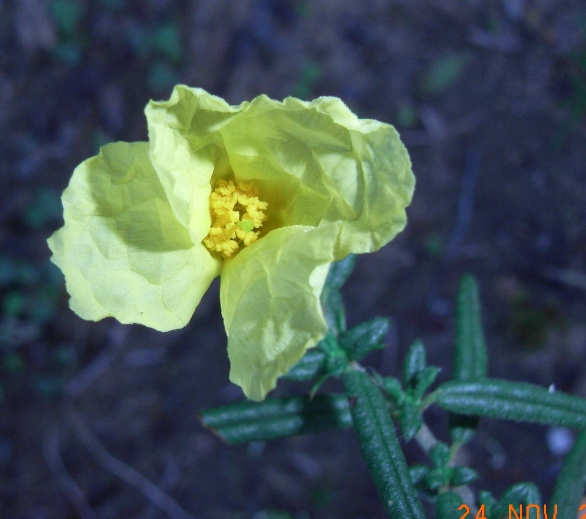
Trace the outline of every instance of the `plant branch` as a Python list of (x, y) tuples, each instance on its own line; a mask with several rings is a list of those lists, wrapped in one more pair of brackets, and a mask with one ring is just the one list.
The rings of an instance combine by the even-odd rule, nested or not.
[(73, 415), (73, 423), (78, 439), (94, 457), (99, 464), (105, 469), (121, 479), (141, 493), (144, 497), (173, 519), (195, 519), (192, 515), (187, 512), (171, 497), (136, 470), (117, 458), (110, 454), (94, 435), (86, 424), (78, 416)]
[(45, 460), (52, 474), (63, 493), (75, 509), (81, 519), (97, 519), (97, 516), (87, 501), (82, 491), (68, 473), (61, 457), (59, 450), (59, 428), (56, 426), (45, 432), (43, 439), (43, 452)]

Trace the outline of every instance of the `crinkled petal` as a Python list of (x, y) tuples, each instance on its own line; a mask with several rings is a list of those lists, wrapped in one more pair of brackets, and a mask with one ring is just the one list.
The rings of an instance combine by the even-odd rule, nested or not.
[(341, 227), (340, 223), (318, 228), (303, 226), (294, 226), (277, 229), (243, 250), (233, 259), (226, 261), (222, 270), (220, 294), (222, 312), (228, 338), (228, 353), (231, 363), (230, 380), (241, 387), (248, 398), (254, 400), (262, 400), (268, 391), (275, 387), (277, 378), (287, 372), (303, 355), (307, 348), (315, 346), (326, 334), (326, 324), (320, 304), (320, 296), (329, 266), (334, 258), (334, 249)]
[(212, 174), (226, 173), (229, 169), (226, 152), (219, 129), (241, 109), (229, 105), (222, 99), (207, 93), (201, 89), (178, 85), (174, 89), (168, 101), (158, 102), (150, 101), (145, 110), (148, 125), (151, 161), (156, 170), (173, 211), (177, 218), (189, 231), (193, 243), (199, 243), (207, 234), (211, 224), (208, 201), (211, 190)]
[(88, 159), (77, 167), (63, 196), (65, 225), (48, 240), (53, 254), (52, 259), (64, 273), (68, 291), (71, 296), (70, 307), (84, 319), (98, 320), (111, 315), (123, 323), (138, 323), (163, 331), (179, 328), (187, 324), (201, 298), (220, 269), (220, 262), (212, 257), (201, 243), (193, 244), (185, 227), (176, 219), (149, 159), (149, 143), (126, 143), (120, 142), (104, 146), (99, 155)]
[(232, 175), (239, 181), (254, 181), (260, 188), (261, 195), (269, 204), (264, 232), (288, 225), (319, 226), (341, 221), (344, 225), (334, 252), (337, 260), (351, 253), (373, 252), (389, 242), (406, 224), (405, 210), (412, 198), (415, 182), (408, 154), (395, 129), (388, 124), (356, 117), (340, 99), (324, 96), (308, 103), (291, 97), (279, 102), (262, 95), (238, 106), (232, 106), (202, 90), (181, 86), (176, 87), (169, 101), (150, 104), (147, 110), (152, 159), (178, 219), (190, 228), (192, 239), (197, 242), (205, 237), (205, 229), (192, 230), (196, 222), (205, 221), (209, 225), (209, 215), (202, 209), (209, 194), (210, 180)]
[(351, 253), (362, 253), (376, 251), (390, 241), (406, 224), (405, 208), (411, 203), (415, 182), (409, 156), (396, 131), (392, 126), (377, 121), (357, 118), (338, 98), (320, 98), (308, 103), (289, 97), (282, 103), (260, 96), (254, 100), (220, 129), (231, 166), (237, 179), (254, 180), (261, 185), (265, 197), (269, 202), (269, 219), (281, 226), (294, 225), (322, 226), (341, 221), (344, 225), (335, 250), (336, 259), (340, 259)]

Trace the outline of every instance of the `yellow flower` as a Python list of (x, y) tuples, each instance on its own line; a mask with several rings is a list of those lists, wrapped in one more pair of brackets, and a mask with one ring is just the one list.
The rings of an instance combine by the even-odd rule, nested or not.
[(231, 364), (230, 379), (241, 387), (248, 398), (261, 401), (282, 375), (325, 335), (326, 325), (319, 299), (330, 263), (353, 253), (369, 253), (385, 245), (406, 225), (405, 207), (410, 203), (415, 182), (408, 154), (392, 125), (357, 118), (338, 98), (322, 97), (308, 103), (291, 97), (280, 103), (263, 95), (234, 107), (200, 89), (178, 85), (166, 102), (150, 102), (146, 109), (150, 142), (115, 143), (104, 146), (99, 154), (78, 165), (63, 196), (65, 225), (49, 239), (54, 261), (64, 272), (72, 310), (85, 319), (98, 320), (111, 315), (123, 323), (138, 323), (163, 331), (185, 327), (214, 277), (221, 275), (220, 298)]

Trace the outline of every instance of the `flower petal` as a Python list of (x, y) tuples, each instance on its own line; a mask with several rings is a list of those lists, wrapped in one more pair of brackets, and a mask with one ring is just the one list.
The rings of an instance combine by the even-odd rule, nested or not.
[(230, 169), (221, 135), (218, 130), (239, 111), (240, 107), (232, 107), (223, 100), (200, 89), (177, 84), (168, 101), (158, 102), (150, 101), (145, 110), (148, 124), (150, 146), (150, 156), (174, 213), (177, 218), (189, 231), (189, 235), (194, 243), (200, 243), (207, 234), (211, 224), (208, 201), (211, 191), (212, 174), (226, 173)]
[(253, 181), (259, 186), (262, 196), (269, 204), (264, 232), (288, 225), (325, 225), (339, 221), (345, 222), (334, 253), (337, 260), (351, 253), (373, 252), (389, 242), (406, 224), (406, 209), (412, 198), (415, 182), (408, 153), (394, 128), (388, 124), (356, 117), (340, 99), (324, 96), (308, 103), (291, 97), (280, 103), (263, 95), (234, 107), (202, 90), (179, 85), (174, 90), (169, 101), (149, 104), (146, 111), (151, 142), (151, 157), (177, 218), (188, 227), (193, 241), (198, 242), (205, 237), (210, 224), (206, 202), (210, 192), (210, 180), (232, 175), (239, 181)]
[(395, 129), (390, 125), (371, 120), (357, 118), (338, 98), (320, 98), (308, 103), (294, 98), (288, 98), (281, 103), (260, 95), (218, 130), (222, 135), (229, 161), (237, 180), (253, 180), (259, 184), (264, 197), (269, 203), (269, 222), (266, 228), (271, 229), (270, 221), (278, 222), (278, 226), (299, 225), (321, 226), (340, 221), (344, 222), (335, 253), (336, 259), (340, 259), (351, 253), (362, 253), (377, 250), (390, 241), (406, 224), (405, 208), (411, 201), (415, 182), (408, 154)]
[(320, 296), (330, 263), (334, 260), (333, 252), (341, 227), (339, 223), (319, 228), (305, 226), (294, 226), (277, 229), (243, 250), (233, 259), (225, 261), (221, 276), (220, 296), (222, 311), (228, 339), (228, 353), (231, 363), (230, 380), (241, 386), (248, 399), (262, 400), (268, 391), (275, 387), (277, 378), (287, 372), (303, 355), (307, 348), (314, 346), (326, 334), (326, 324), (320, 304)]
[(120, 142), (104, 146), (99, 155), (88, 159), (77, 167), (63, 196), (65, 225), (48, 240), (53, 254), (52, 261), (62, 269), (71, 298), (70, 306), (82, 318), (97, 320), (111, 315), (123, 323), (139, 323), (163, 331), (179, 328), (187, 324), (202, 296), (215, 276), (219, 274), (220, 262), (212, 257), (201, 243), (194, 244), (183, 226), (176, 219), (149, 159), (149, 143), (126, 143)]

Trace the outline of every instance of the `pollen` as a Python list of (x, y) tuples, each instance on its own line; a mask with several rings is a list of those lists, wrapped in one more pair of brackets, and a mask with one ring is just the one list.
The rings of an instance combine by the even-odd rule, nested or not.
[(253, 243), (258, 239), (260, 232), (255, 230), (261, 228), (266, 218), (265, 211), (268, 204), (258, 199), (258, 187), (253, 182), (235, 182), (231, 180), (219, 180), (210, 196), (210, 209), (212, 220), (212, 225), (207, 236), (202, 243), (212, 252), (219, 253), (225, 260), (233, 257), (240, 249)]

